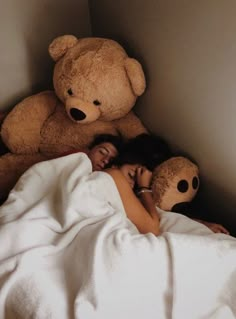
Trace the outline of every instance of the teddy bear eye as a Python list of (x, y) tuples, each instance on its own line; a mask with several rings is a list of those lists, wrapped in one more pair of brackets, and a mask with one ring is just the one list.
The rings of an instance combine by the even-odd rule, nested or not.
[(94, 100), (93, 103), (93, 104), (97, 106), (101, 105), (101, 104), (98, 100)]
[(73, 93), (71, 89), (68, 89), (67, 93), (71, 96), (72, 94), (73, 96)]
[(189, 186), (187, 181), (183, 179), (182, 181), (181, 179), (178, 183), (177, 188), (179, 192), (184, 193), (188, 191)]
[(193, 189), (197, 189), (199, 185), (199, 182), (198, 177), (194, 176), (192, 181), (192, 185)]

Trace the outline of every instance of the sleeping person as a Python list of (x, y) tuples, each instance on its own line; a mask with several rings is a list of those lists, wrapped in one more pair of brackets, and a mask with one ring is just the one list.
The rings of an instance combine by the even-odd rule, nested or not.
[[(104, 170), (107, 173), (112, 177), (118, 190), (127, 216), (137, 228), (140, 233), (144, 234), (150, 232), (156, 235), (159, 235), (159, 217), (153, 198), (151, 189), (152, 171), (155, 166), (168, 159), (171, 153), (169, 147), (165, 141), (159, 137), (147, 134), (141, 134), (130, 140), (123, 144), (123, 145), (118, 156), (114, 158), (112, 167)], [(137, 192), (138, 198), (136, 195)]]
[[(155, 235), (159, 235), (159, 218), (151, 192), (150, 185), (152, 177), (152, 173), (146, 168), (136, 161), (131, 162), (119, 162), (119, 166), (113, 167), (105, 170), (113, 179), (115, 183), (121, 198), (127, 216), (131, 221), (137, 228), (140, 233), (145, 234), (150, 232)], [(134, 188), (135, 184), (139, 188), (140, 200), (137, 197), (134, 192)]]
[[(57, 157), (61, 157), (76, 153), (82, 152), (87, 154), (92, 163), (93, 171), (99, 171), (110, 165), (115, 157), (118, 155), (123, 145), (123, 140), (121, 136), (109, 134), (101, 134), (97, 135), (87, 149), (80, 150), (76, 149), (71, 150), (67, 152), (65, 152)], [(8, 194), (5, 196), (0, 196), (0, 206), (6, 201)], [(24, 172), (22, 170), (22, 175)]]

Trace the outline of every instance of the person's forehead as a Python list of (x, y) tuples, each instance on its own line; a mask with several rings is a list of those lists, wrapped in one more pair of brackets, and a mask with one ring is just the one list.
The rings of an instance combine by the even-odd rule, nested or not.
[(108, 153), (113, 153), (117, 154), (118, 152), (117, 148), (111, 143), (109, 142), (104, 142), (98, 145), (99, 148), (103, 148), (107, 150), (108, 151), (110, 152)]

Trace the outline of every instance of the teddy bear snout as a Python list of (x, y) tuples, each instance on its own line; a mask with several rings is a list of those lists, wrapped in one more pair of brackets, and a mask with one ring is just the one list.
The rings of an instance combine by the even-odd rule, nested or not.
[(94, 104), (86, 101), (84, 101), (76, 97), (71, 97), (66, 100), (66, 109), (67, 113), (71, 119), (72, 120), (80, 124), (84, 124), (91, 123), (95, 121), (100, 117), (101, 113), (101, 112), (97, 105)]
[(71, 108), (70, 110), (70, 114), (72, 118), (76, 121), (80, 121), (85, 119), (86, 118), (86, 114), (82, 111), (76, 108)]

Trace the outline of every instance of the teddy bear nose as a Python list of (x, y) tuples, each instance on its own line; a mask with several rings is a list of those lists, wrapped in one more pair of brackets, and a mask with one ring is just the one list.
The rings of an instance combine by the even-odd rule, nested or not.
[(72, 108), (70, 111), (70, 113), (73, 119), (77, 121), (78, 121), (82, 120), (86, 118), (86, 114), (80, 110), (75, 108)]

